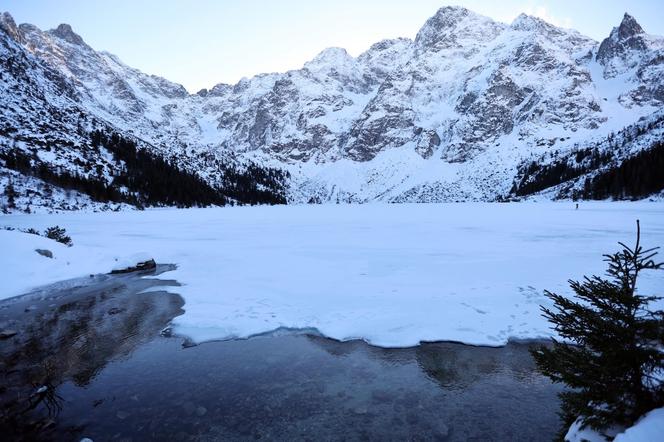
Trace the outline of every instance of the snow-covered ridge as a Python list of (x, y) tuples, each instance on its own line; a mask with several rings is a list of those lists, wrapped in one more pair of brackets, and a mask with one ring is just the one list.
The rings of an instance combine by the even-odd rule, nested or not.
[[(66, 24), (46, 32), (28, 24), (16, 25), (8, 12), (0, 16), (3, 62), (0, 66), (3, 108), (0, 123), (33, 135), (45, 124), (68, 140), (79, 123), (38, 111), (48, 106), (64, 115), (76, 112), (147, 142), (156, 150), (212, 182), (220, 178), (198, 158), (207, 156), (245, 158), (290, 171), (292, 178), (290, 201), (418, 201), (491, 200), (507, 195), (519, 164), (554, 147), (562, 156), (578, 145), (602, 138), (664, 107), (664, 38), (648, 35), (628, 13), (601, 44), (578, 33), (523, 14), (507, 25), (459, 7), (444, 7), (431, 17), (414, 38), (379, 41), (356, 58), (341, 48), (328, 48), (298, 70), (258, 75), (231, 85), (222, 84), (190, 95), (182, 86), (129, 67), (113, 54), (95, 51)], [(0, 133), (0, 149), (12, 147), (17, 135)], [(28, 60), (32, 68), (13, 68), (9, 60)], [(67, 163), (59, 152), (54, 160)]]

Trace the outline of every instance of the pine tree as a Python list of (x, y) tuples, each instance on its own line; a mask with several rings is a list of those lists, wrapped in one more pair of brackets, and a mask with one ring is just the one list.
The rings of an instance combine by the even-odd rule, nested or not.
[(16, 207), (15, 201), (16, 193), (12, 182), (11, 179), (10, 179), (5, 189), (5, 195), (7, 199), (7, 207), (10, 209), (15, 209)]
[(640, 244), (640, 226), (638, 220), (636, 245), (633, 249), (621, 243), (622, 251), (604, 257), (608, 264), (607, 279), (595, 276), (579, 281), (569, 281), (576, 300), (546, 291), (546, 296), (555, 303), (552, 309), (542, 307), (543, 315), (554, 325), (554, 329), (565, 342), (554, 339), (551, 346), (540, 346), (532, 350), (538, 369), (555, 382), (565, 384), (570, 388), (561, 394), (564, 423), (567, 428), (578, 416), (583, 425), (601, 431), (615, 425), (628, 427), (648, 411), (664, 405), (664, 384), (658, 381), (664, 373), (664, 310), (652, 311), (647, 308), (651, 302), (662, 298), (637, 294), (637, 279), (641, 271), (661, 269), (663, 263), (655, 264), (656, 249), (645, 250)]

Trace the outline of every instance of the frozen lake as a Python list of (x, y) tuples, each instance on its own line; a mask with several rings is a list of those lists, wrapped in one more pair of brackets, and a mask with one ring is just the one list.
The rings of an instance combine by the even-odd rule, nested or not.
[[(567, 279), (605, 272), (602, 254), (617, 251), (617, 242), (634, 243), (637, 217), (641, 222), (645, 247), (664, 246), (664, 204), (644, 202), (582, 202), (578, 211), (571, 202), (559, 203), (285, 206), (179, 210), (171, 209), (115, 213), (68, 213), (53, 215), (16, 215), (0, 217), (0, 224), (41, 230), (56, 224), (66, 228), (75, 245), (71, 249), (33, 235), (0, 231), (0, 247), (11, 252), (0, 255), (0, 276), (6, 285), (0, 297), (17, 295), (42, 284), (85, 275), (107, 272), (138, 252), (154, 257), (157, 262), (178, 265), (168, 276), (183, 284), (175, 291), (185, 299), (184, 314), (174, 320), (175, 330), (199, 342), (217, 339), (244, 338), (283, 328), (318, 330), (319, 334), (339, 340), (361, 339), (381, 347), (409, 347), (424, 341), (449, 341), (498, 346), (513, 338), (549, 337), (551, 331), (540, 315), (539, 305), (549, 302), (542, 294), (545, 289), (569, 294)], [(640, 287), (645, 293), (664, 290), (663, 276), (644, 273)], [(53, 260), (35, 253), (36, 247), (53, 250)]]
[(79, 440), (84, 436), (96, 440), (413, 440), (432, 441), (551, 440), (559, 427), (557, 393), (561, 390), (536, 372), (526, 344), (510, 344), (502, 348), (474, 347), (449, 343), (432, 343), (406, 349), (382, 349), (360, 341), (340, 342), (309, 334), (285, 334), (203, 344), (185, 349), (180, 338), (161, 336), (160, 331), (183, 310), (181, 297), (164, 292), (137, 293), (158, 284), (176, 289), (175, 282), (122, 275), (88, 278), (64, 284), (59, 290), (43, 292), (35, 296), (0, 301), (0, 323), (11, 326), (18, 334), (0, 344), (2, 387), (0, 391), (0, 432), (11, 440)]

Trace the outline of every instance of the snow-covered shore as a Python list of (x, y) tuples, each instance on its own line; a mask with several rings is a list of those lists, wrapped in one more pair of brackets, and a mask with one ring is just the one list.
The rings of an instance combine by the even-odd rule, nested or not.
[[(540, 314), (539, 304), (547, 304), (543, 289), (568, 293), (567, 279), (605, 272), (602, 254), (617, 251), (617, 241), (634, 242), (636, 218), (641, 219), (644, 246), (664, 246), (664, 203), (582, 203), (578, 211), (568, 203), (390, 205), (351, 205), (252, 207), (177, 210), (169, 209), (112, 213), (67, 213), (52, 215), (13, 215), (0, 217), (0, 226), (43, 229), (56, 224), (66, 228), (74, 243), (71, 249), (39, 236), (0, 230), (0, 277), (3, 282), (0, 298), (8, 298), (45, 284), (93, 273), (108, 272), (133, 254), (151, 255), (158, 263), (175, 263), (179, 269), (167, 275), (184, 285), (176, 290), (185, 298), (185, 314), (175, 319), (175, 330), (198, 341), (250, 336), (283, 327), (318, 329), (323, 335), (342, 340), (360, 338), (378, 346), (395, 347), (416, 345), (421, 341), (448, 340), (484, 345), (502, 345), (510, 338), (523, 339), (550, 336), (551, 330)], [(643, 291), (664, 295), (664, 275), (644, 274), (640, 285)], [(53, 260), (35, 253), (35, 248), (52, 250)]]
[[(664, 430), (664, 407), (650, 411), (631, 427), (614, 434), (613, 442), (648, 442), (661, 440)], [(609, 442), (606, 438), (597, 432), (589, 428), (581, 429), (578, 421), (571, 426), (565, 437), (565, 442)]]

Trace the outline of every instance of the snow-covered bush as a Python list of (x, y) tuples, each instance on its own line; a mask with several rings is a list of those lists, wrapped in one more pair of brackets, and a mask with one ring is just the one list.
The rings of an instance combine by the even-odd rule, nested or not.
[(68, 246), (72, 246), (73, 245), (71, 237), (68, 236), (65, 229), (58, 226), (54, 226), (45, 230), (44, 235), (48, 238), (52, 239)]

